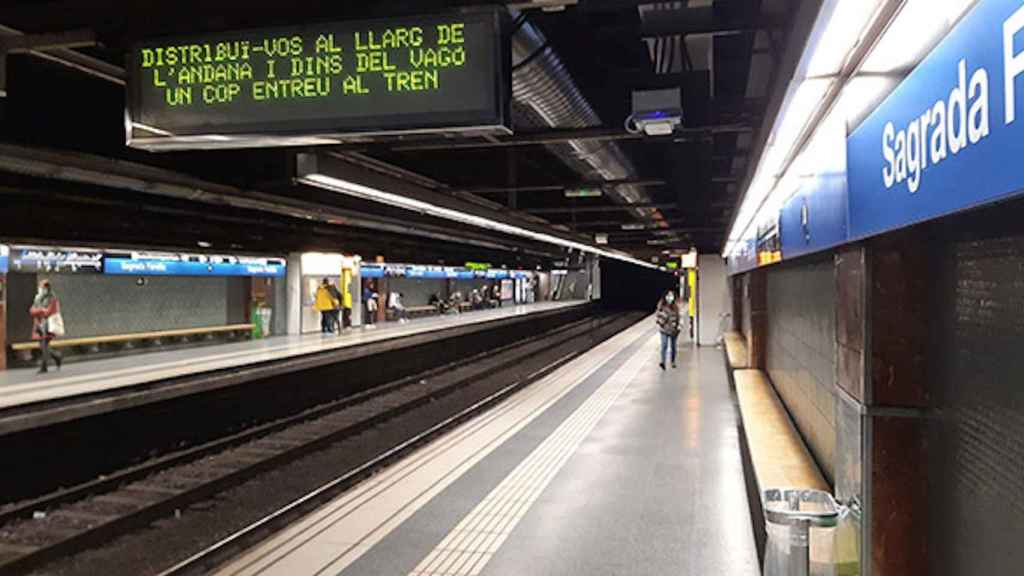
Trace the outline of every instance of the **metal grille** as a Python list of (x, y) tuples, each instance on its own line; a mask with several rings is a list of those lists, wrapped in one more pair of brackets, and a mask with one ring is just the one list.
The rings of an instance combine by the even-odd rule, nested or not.
[(942, 282), (936, 307), (936, 370), (932, 376), (935, 413), (931, 428), (931, 510), (933, 574), (1016, 574), (1024, 564), (1024, 548), (1020, 545), (1024, 528), (1024, 356), (1021, 346), (1024, 329), (1024, 237), (1002, 238), (954, 242), (944, 250)]

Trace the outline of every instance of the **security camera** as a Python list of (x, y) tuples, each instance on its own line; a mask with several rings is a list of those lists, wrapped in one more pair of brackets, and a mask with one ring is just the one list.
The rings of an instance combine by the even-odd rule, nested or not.
[(639, 91), (632, 92), (632, 113), (626, 120), (626, 130), (631, 133), (643, 133), (649, 136), (666, 136), (672, 134), (677, 126), (682, 126), (683, 114), (680, 88)]

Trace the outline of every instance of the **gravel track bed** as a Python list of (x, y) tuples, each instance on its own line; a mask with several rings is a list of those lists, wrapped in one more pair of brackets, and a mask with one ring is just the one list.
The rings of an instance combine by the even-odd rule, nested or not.
[[(264, 472), (207, 500), (188, 507), (143, 529), (121, 537), (100, 548), (85, 551), (41, 568), (32, 574), (61, 575), (142, 575), (156, 573), (246, 526), (374, 457), (384, 449), (398, 444), (570, 353), (579, 349), (581, 340), (574, 339), (552, 346), (542, 340), (523, 347), (531, 353), (509, 367), (405, 413), (291, 462), (287, 465)], [(177, 487), (209, 479), (211, 470), (235, 454), (256, 448), (265, 449), (298, 439), (322, 435), (324, 426), (344, 426), (430, 393), (503, 361), (496, 357), (457, 368), (317, 420), (307, 421), (281, 432), (152, 476), (141, 482), (148, 486)], [(38, 543), (39, 533), (32, 528), (45, 529), (46, 521), (28, 520), (15, 531), (17, 543)], [(100, 515), (114, 512), (116, 506), (99, 498), (76, 503), (83, 512)], [(600, 330), (602, 340), (627, 326), (630, 322), (620, 319)], [(0, 539), (8, 541), (13, 526), (5, 526), (0, 532)], [(123, 493), (137, 495), (130, 484)], [(592, 340), (593, 330), (579, 332)]]

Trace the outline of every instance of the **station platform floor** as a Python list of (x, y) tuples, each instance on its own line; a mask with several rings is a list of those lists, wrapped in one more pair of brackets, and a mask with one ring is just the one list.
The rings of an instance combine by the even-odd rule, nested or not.
[(395, 322), (379, 324), (373, 329), (358, 327), (339, 335), (310, 334), (272, 337), (264, 339), (160, 352), (156, 351), (99, 360), (67, 363), (60, 372), (53, 369), (47, 374), (37, 374), (37, 368), (13, 369), (0, 372), (0, 410), (36, 403), (113, 390), (174, 378), (280, 360), (455, 327), (567, 308), (582, 305), (585, 301), (566, 301), (507, 306), (495, 309), (417, 319), (402, 324)]
[(681, 345), (679, 368), (663, 371), (658, 367), (659, 337), (652, 317), (613, 337), (479, 417), (469, 421), (359, 485), (215, 571), (219, 576), (322, 575), (358, 576), (373, 575), (641, 575), (672, 574), (745, 576), (760, 574), (746, 496), (737, 425), (737, 418), (720, 350)]

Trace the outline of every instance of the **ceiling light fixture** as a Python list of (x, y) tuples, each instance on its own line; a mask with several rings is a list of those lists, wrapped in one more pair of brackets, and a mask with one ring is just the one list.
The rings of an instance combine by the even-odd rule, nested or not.
[(502, 233), (577, 250), (649, 268), (658, 268), (621, 252), (602, 249), (582, 243), (534, 231), (460, 211), (440, 206), (410, 197), (381, 190), (321, 173), (310, 173), (297, 178), (298, 182), (323, 189), (428, 215)]
[[(799, 171), (799, 157), (811, 144), (819, 131), (828, 130), (838, 122), (855, 124), (897, 85), (901, 76), (914, 67), (959, 20), (977, 0), (904, 0), (896, 12), (888, 12), (890, 20), (877, 37), (867, 37), (878, 19), (892, 3), (879, 0), (832, 0), (830, 13), (823, 12), (813, 31), (801, 59), (804, 64), (790, 82), (784, 104), (772, 125), (772, 131), (733, 223), (722, 255), (727, 256), (743, 249), (759, 220), (772, 217), (771, 213), (787, 200)], [(865, 42), (872, 42), (870, 49), (859, 62), (851, 62), (851, 58)], [(820, 118), (820, 124), (809, 125), (814, 118)], [(822, 101), (829, 93), (834, 96), (826, 102)], [(843, 82), (836, 90), (835, 82)]]

